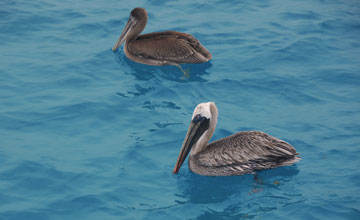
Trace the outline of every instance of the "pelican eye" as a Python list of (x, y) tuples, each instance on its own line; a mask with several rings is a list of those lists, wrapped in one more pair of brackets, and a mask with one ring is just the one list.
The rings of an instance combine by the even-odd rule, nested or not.
[(131, 11), (131, 16), (135, 17), (139, 17), (141, 14), (142, 10), (140, 8), (136, 8)]
[(205, 119), (207, 119), (199, 114), (197, 114), (193, 119), (192, 121), (195, 123), (197, 123)]

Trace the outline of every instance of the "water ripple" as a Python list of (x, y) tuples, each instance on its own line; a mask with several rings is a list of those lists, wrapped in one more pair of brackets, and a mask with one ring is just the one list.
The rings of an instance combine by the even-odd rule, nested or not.
[[(0, 4), (0, 135), (0, 219), (260, 219), (358, 219), (360, 215), (358, 206), (360, 142), (359, 103), (359, 70), (360, 44), (358, 40), (360, 25), (358, 1), (272, 1), (164, 1), (84, 1), (2, 0)], [(255, 181), (252, 175), (232, 177), (203, 177), (190, 172), (186, 161), (177, 176), (172, 171), (195, 106), (199, 102), (215, 101), (219, 110), (219, 119), (213, 140), (244, 130), (261, 130), (287, 141), (295, 146), (302, 159), (297, 165), (259, 172)], [(189, 74), (174, 66), (149, 66), (136, 63), (126, 58), (122, 49), (114, 53), (111, 49), (128, 19), (130, 10), (135, 7), (146, 7), (150, 18), (144, 33), (167, 30), (185, 31), (197, 37), (214, 55), (209, 63), (181, 65)]]

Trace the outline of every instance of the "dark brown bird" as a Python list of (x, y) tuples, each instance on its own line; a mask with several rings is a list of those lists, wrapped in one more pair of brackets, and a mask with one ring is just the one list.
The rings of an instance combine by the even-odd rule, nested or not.
[(214, 133), (217, 122), (218, 112), (216, 105), (212, 102), (199, 104), (194, 110), (192, 120), (176, 163), (173, 173), (177, 173), (190, 152), (189, 163), (190, 170), (197, 174), (209, 176), (221, 176), (240, 175), (253, 173), (258, 170), (267, 169), (290, 165), (300, 160), (294, 147), (284, 141), (271, 136), (263, 132), (257, 131), (246, 131), (240, 132), (213, 142), (209, 144), (208, 143)]
[(131, 11), (129, 19), (118, 40), (112, 49), (114, 51), (120, 47), (124, 41), (126, 41), (124, 49), (125, 55), (130, 59), (136, 62), (149, 65), (155, 65), (159, 66), (164, 65), (174, 65), (179, 66), (179, 64), (188, 63), (201, 63), (209, 61), (212, 57), (211, 53), (194, 37), (189, 34), (173, 31), (155, 32), (143, 35), (139, 35), (144, 29), (147, 23), (147, 13), (145, 9), (141, 8), (136, 8)]

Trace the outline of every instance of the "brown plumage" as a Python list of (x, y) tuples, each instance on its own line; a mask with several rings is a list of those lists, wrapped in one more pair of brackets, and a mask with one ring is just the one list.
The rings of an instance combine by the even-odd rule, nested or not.
[(186, 136), (173, 172), (177, 173), (188, 154), (190, 153), (189, 162), (189, 166), (190, 170), (197, 174), (209, 176), (221, 176), (240, 175), (252, 173), (259, 170), (274, 168), (281, 166), (291, 165), (299, 160), (298, 154), (293, 146), (284, 141), (259, 131), (246, 131), (240, 132), (213, 142), (209, 144), (208, 143), (214, 133), (217, 122), (218, 112), (214, 102), (200, 103), (194, 110), (192, 121)]
[(192, 171), (201, 175), (222, 176), (247, 174), (259, 170), (274, 168), (281, 166), (290, 165), (298, 160), (296, 150), (289, 144), (281, 140), (259, 131), (244, 131), (210, 143), (203, 151), (193, 156), (193, 157), (189, 162), (189, 166)]
[(147, 13), (145, 9), (141, 8), (134, 8), (131, 13), (128, 22), (113, 49), (113, 51), (117, 50), (126, 39), (124, 50), (126, 56), (130, 59), (136, 62), (151, 65), (176, 65), (186, 63), (201, 63), (209, 61), (212, 57), (211, 53), (194, 37), (189, 34), (173, 31), (155, 32), (143, 35), (139, 35), (145, 27), (147, 22)]

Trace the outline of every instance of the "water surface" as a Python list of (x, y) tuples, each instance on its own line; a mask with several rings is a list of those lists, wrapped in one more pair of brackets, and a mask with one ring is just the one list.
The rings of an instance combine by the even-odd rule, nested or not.
[[(30, 220), (65, 219), (340, 219), (360, 219), (360, 172), (360, 97), (360, 4), (357, 0), (235, 1), (74, 1), (22, 1), (2, 0), (0, 6), (0, 219), (26, 219)], [(186, 163), (177, 176), (171, 173), (195, 107), (199, 102), (215, 101), (219, 110), (219, 121), (213, 140), (244, 130), (260, 130), (290, 142), (301, 155), (302, 159), (297, 165), (259, 172), (261, 181), (254, 181), (251, 175), (228, 177), (202, 177), (190, 172)], [(213, 59), (210, 63), (195, 65), (184, 65), (183, 69), (190, 69), (190, 76), (186, 78), (176, 66), (156, 67), (133, 63), (127, 59), (122, 51), (113, 53), (111, 49), (127, 20), (131, 9), (138, 6), (146, 8), (149, 14), (148, 25), (144, 32), (175, 30), (193, 34), (213, 53)]]

